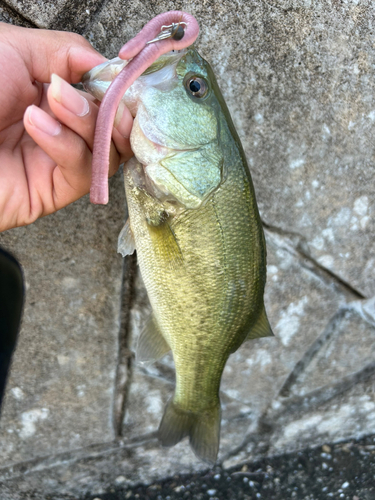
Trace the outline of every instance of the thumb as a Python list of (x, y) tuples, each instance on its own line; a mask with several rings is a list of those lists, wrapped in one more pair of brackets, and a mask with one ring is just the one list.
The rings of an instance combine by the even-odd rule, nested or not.
[(14, 26), (0, 23), (0, 35), (6, 38), (12, 46), (16, 46), (27, 67), (32, 78), (42, 83), (49, 83), (52, 72), (57, 74), (70, 83), (76, 83), (80, 81), (84, 73), (100, 63), (107, 60), (89, 44), (90, 43), (81, 36), (75, 33), (34, 29), (24, 28)]

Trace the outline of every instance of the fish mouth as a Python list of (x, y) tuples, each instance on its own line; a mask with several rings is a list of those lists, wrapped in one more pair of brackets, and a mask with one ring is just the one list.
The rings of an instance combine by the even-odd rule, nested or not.
[[(127, 93), (136, 87), (141, 83), (144, 85), (156, 86), (162, 84), (165, 86), (172, 85), (172, 80), (174, 80), (176, 75), (176, 69), (177, 65), (183, 56), (187, 53), (188, 49), (184, 49), (177, 51), (171, 51), (161, 56), (148, 68), (140, 76), (129, 88)], [(106, 91), (112, 82), (121, 71), (127, 66), (130, 61), (121, 59), (116, 57), (93, 68), (84, 74), (81, 81), (85, 90), (101, 102)], [(135, 116), (132, 111), (133, 117)]]
[(178, 63), (183, 56), (187, 54), (188, 48), (177, 51), (173, 50), (161, 56), (148, 68), (142, 73), (141, 77), (147, 75), (154, 73), (168, 66), (174, 65)]
[(115, 58), (104, 62), (85, 73), (82, 78), (82, 83), (85, 88), (92, 82), (99, 80), (105, 82), (111, 82), (120, 72), (128, 63), (129, 61), (121, 59), (117, 57)]
[[(172, 89), (178, 84), (177, 67), (180, 61), (188, 52), (189, 48), (176, 51), (171, 51), (161, 56), (146, 69), (128, 89), (122, 99), (137, 123), (138, 106), (142, 106), (142, 93), (148, 87), (158, 88), (166, 92)], [(139, 161), (143, 164), (148, 164), (150, 160), (161, 159), (165, 156), (187, 149), (180, 144), (176, 144), (169, 140), (168, 136), (154, 125), (154, 133), (150, 133), (147, 127), (141, 125), (133, 128), (131, 136), (132, 148)], [(82, 82), (84, 89), (101, 102), (107, 89), (115, 78), (129, 62), (116, 57), (97, 66), (83, 75)], [(137, 128), (138, 140), (135, 132)]]

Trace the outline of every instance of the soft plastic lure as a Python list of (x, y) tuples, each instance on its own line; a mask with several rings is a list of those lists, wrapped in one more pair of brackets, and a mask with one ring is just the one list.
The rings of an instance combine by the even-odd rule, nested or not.
[(157, 59), (162, 55), (172, 50), (180, 50), (189, 46), (196, 40), (199, 32), (199, 27), (195, 18), (186, 12), (178, 11), (170, 11), (159, 15), (146, 24), (139, 34), (124, 45), (119, 52), (119, 58), (126, 60), (131, 60), (122, 70), (113, 81), (105, 95), (101, 104), (96, 126), (93, 153), (92, 172), (92, 179), (90, 193), (90, 201), (95, 204), (108, 204), (108, 180), (110, 145), (113, 124), (118, 106), (125, 92), (140, 75)]

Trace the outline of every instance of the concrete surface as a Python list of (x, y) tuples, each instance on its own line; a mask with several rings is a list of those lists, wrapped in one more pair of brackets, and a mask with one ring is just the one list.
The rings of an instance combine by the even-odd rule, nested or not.
[[(243, 2), (167, 2), (81, 1), (35, 2), (12, 0), (0, 3), (0, 20), (28, 26), (78, 31), (106, 56), (115, 56), (122, 43), (132, 36), (155, 14), (180, 7), (196, 15), (202, 30), (196, 46), (212, 64), (247, 154), (265, 227), (268, 249), (268, 279), (265, 302), (276, 337), (246, 343), (230, 358), (222, 380), (223, 421), (219, 459), (224, 468), (277, 453), (375, 433), (375, 298), (374, 196), (374, 137), (375, 128), (373, 27), (375, 8), (370, 1), (283, 0)], [(106, 208), (90, 206), (87, 197), (62, 211), (26, 228), (13, 229), (0, 235), (0, 244), (15, 253), (23, 265), (28, 285), (23, 326), (14, 360), (0, 426), (0, 484), (3, 500), (54, 497), (69, 495), (98, 494), (116, 484), (148, 483), (176, 473), (197, 472), (204, 469), (184, 442), (169, 450), (161, 449), (154, 437), (165, 403), (173, 391), (174, 371), (170, 356), (148, 369), (135, 366), (131, 351), (150, 307), (134, 259), (116, 255), (116, 241), (125, 217), (125, 204), (120, 173), (112, 179), (110, 203)]]

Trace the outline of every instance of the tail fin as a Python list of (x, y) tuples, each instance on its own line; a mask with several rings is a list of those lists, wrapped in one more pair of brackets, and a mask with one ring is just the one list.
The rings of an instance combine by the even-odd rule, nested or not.
[(178, 408), (171, 399), (167, 405), (161, 422), (159, 427), (158, 436), (163, 446), (169, 447), (175, 445), (185, 437), (189, 436), (190, 440), (190, 444), (197, 457), (213, 466), (215, 464), (219, 448), (221, 412), (219, 400), (216, 406), (208, 408), (200, 413), (195, 413)]

